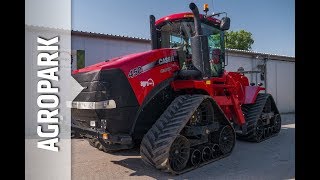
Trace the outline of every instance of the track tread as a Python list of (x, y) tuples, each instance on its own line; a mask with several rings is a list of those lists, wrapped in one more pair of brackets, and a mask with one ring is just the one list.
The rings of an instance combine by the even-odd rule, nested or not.
[[(189, 120), (193, 114), (203, 101), (210, 96), (202, 95), (181, 95), (176, 98), (167, 108), (152, 127), (148, 131), (143, 138), (140, 147), (140, 152), (142, 160), (147, 164), (165, 172), (169, 172), (173, 174), (180, 174), (203, 165), (201, 165), (178, 172), (173, 171), (170, 167), (168, 158), (171, 145), (176, 138)], [(220, 156), (222, 158), (230, 154), (226, 154), (225, 156)]]
[(244, 114), (247, 124), (247, 134), (245, 134), (237, 133), (237, 137), (238, 139), (252, 142), (260, 142), (270, 138), (276, 135), (277, 135), (277, 133), (265, 138), (261, 139), (257, 139), (256, 137), (255, 130), (257, 121), (262, 113), (264, 107), (266, 103), (268, 98), (272, 98), (272, 95), (267, 93), (260, 93), (257, 95), (256, 102), (253, 104), (248, 104), (242, 105), (242, 110)]
[(176, 98), (160, 117), (144, 137), (141, 143), (140, 150), (142, 160), (148, 164), (153, 166), (160, 170), (169, 171), (167, 164), (168, 163), (169, 151), (172, 143), (188, 121), (194, 112), (204, 99), (205, 95), (183, 95)]

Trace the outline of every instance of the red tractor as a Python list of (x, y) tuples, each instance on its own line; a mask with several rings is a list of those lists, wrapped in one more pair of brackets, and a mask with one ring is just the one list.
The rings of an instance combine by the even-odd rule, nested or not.
[(156, 21), (154, 16), (150, 15), (151, 42), (152, 50), (111, 59), (73, 72), (73, 76), (84, 88), (72, 103), (73, 130), (88, 138), (89, 143), (100, 150), (108, 152), (131, 148), (139, 144), (141, 156), (144, 162), (158, 169), (175, 174), (180, 174), (230, 155), (235, 145), (236, 137), (248, 141), (259, 142), (278, 134), (281, 128), (281, 117), (272, 96), (266, 93), (258, 93), (266, 88), (260, 86), (250, 85), (247, 77), (240, 73), (225, 71), (225, 32), (230, 26), (230, 18), (224, 17), (220, 20), (211, 15), (200, 14), (196, 5), (192, 2), (189, 6), (192, 12), (173, 14), (162, 18)]

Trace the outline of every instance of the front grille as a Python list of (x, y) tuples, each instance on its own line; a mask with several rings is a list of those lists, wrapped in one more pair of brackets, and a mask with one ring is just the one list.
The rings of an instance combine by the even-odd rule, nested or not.
[(72, 108), (71, 112), (72, 118), (76, 125), (87, 128), (90, 127), (90, 121), (96, 121), (96, 127), (101, 128), (101, 119), (103, 119), (107, 122), (107, 126), (106, 130), (111, 133), (113, 132), (118, 133), (128, 133), (130, 130), (134, 120), (137, 111), (139, 107), (139, 104), (134, 93), (130, 84), (125, 74), (119, 69), (108, 69), (99, 71), (87, 72), (75, 74), (73, 76), (84, 88), (80, 94), (72, 101), (77, 102), (98, 102), (110, 100), (113, 100), (116, 105), (115, 108), (109, 109), (80, 109)]

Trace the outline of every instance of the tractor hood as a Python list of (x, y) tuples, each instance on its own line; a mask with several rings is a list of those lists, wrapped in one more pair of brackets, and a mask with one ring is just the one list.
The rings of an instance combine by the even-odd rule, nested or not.
[(131, 54), (110, 59), (104, 61), (81, 69), (75, 70), (71, 73), (73, 74), (82, 73), (92, 71), (97, 71), (107, 69), (119, 68), (125, 71), (128, 67), (132, 67), (136, 65), (137, 66), (152, 62), (153, 61), (157, 58), (160, 58), (164, 56), (172, 56), (173, 49), (167, 49), (153, 50), (137, 53)]
[[(176, 49), (164, 48), (160, 49), (151, 50), (110, 59), (72, 72), (72, 76), (84, 87), (89, 87), (85, 90), (96, 91), (102, 86), (98, 85), (98, 84), (106, 82), (103, 86), (112, 85), (111, 91), (115, 93), (115, 96), (124, 98), (130, 92), (124, 92), (119, 95), (119, 89), (132, 89), (135, 95), (134, 98), (136, 98), (141, 105), (145, 96), (156, 86), (163, 81), (174, 76), (174, 73), (180, 69)], [(104, 99), (108, 99), (109, 97), (98, 99), (96, 94), (92, 94), (92, 99), (89, 101), (101, 101)], [(146, 86), (142, 84), (148, 81), (152, 77), (153, 85)], [(88, 100), (89, 94), (79, 99), (79, 101)], [(129, 104), (125, 101), (120, 102), (125, 102), (122, 106), (131, 106), (137, 103)], [(110, 87), (105, 87), (100, 91), (105, 91), (110, 89)], [(125, 84), (125, 88), (121, 86)]]

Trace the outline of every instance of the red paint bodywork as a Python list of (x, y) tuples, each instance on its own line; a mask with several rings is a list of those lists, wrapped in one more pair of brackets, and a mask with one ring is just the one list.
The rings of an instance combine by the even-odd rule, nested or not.
[(233, 119), (237, 123), (242, 126), (245, 122), (245, 120), (241, 108), (241, 104), (249, 104), (254, 102), (257, 95), (260, 90), (264, 90), (265, 89), (257, 86), (249, 86), (249, 82), (247, 77), (239, 73), (233, 72), (227, 72), (225, 71), (222, 77), (213, 77), (206, 80), (179, 80), (172, 82), (172, 86), (175, 91), (178, 91), (188, 89), (193, 89), (202, 90), (212, 97), (219, 105), (229, 119)]
[[(176, 91), (187, 90), (190, 94), (194, 90), (201, 90), (212, 97), (224, 112), (226, 117), (238, 124), (242, 126), (245, 122), (245, 119), (241, 109), (241, 105), (254, 103), (257, 95), (260, 90), (264, 90), (265, 89), (257, 86), (249, 86), (248, 78), (242, 74), (234, 72), (227, 72), (225, 71), (222, 77), (215, 77), (205, 80), (176, 80), (171, 83), (172, 88)], [(179, 63), (176, 61), (156, 66), (153, 68), (134, 77), (129, 77), (130, 70), (157, 61), (161, 58), (176, 56), (177, 53), (175, 49), (163, 48), (124, 56), (115, 58), (90, 66), (72, 72), (73, 74), (91, 71), (97, 71), (118, 68), (122, 70), (127, 77), (137, 99), (139, 104), (142, 105), (146, 97), (154, 87), (165, 80), (174, 76), (175, 72), (180, 70)], [(194, 17), (192, 13), (187, 12), (185, 13), (180, 13), (167, 16), (156, 21), (156, 25), (159, 26), (166, 21), (173, 21), (181, 19)], [(220, 25), (220, 20), (213, 18), (208, 18), (210, 22), (216, 25)], [(144, 81), (153, 82), (154, 84), (143, 87), (140, 83)], [(165, 69), (168, 68), (169, 70), (161, 73), (161, 70)], [(199, 18), (203, 18), (202, 14)]]
[(265, 88), (257, 86), (246, 86), (245, 89), (245, 93), (246, 91), (245, 97), (244, 104), (253, 104), (255, 102), (257, 95), (260, 91), (261, 90), (265, 90)]
[[(172, 62), (157, 66), (151, 69), (150, 70), (132, 78), (128, 77), (128, 75), (131, 69), (151, 63), (165, 57), (176, 56), (176, 50), (167, 48), (152, 50), (140, 53), (137, 53), (129, 55), (111, 59), (100, 63), (77, 70), (73, 71), (73, 74), (84, 72), (92, 71), (96, 71), (108, 69), (118, 68), (122, 70), (127, 77), (132, 88), (140, 105), (142, 104), (145, 98), (149, 93), (152, 89), (160, 83), (169, 78), (173, 77), (173, 73), (179, 70), (179, 65), (177, 61)], [(141, 81), (147, 81), (151, 78), (154, 81), (154, 85), (145, 87), (141, 86)], [(167, 71), (162, 73), (161, 74), (160, 69), (171, 68)]]
[[(167, 16), (163, 17), (156, 21), (156, 26), (158, 26), (167, 21), (171, 21), (172, 22), (176, 20), (187, 19), (189, 18), (193, 18), (193, 13), (191, 12), (183, 12), (185, 13), (180, 13), (174, 14)], [(207, 18), (208, 21), (216, 25), (219, 25), (220, 24), (220, 20), (212, 17)], [(200, 19), (203, 19), (204, 15), (202, 14), (200, 14)]]

